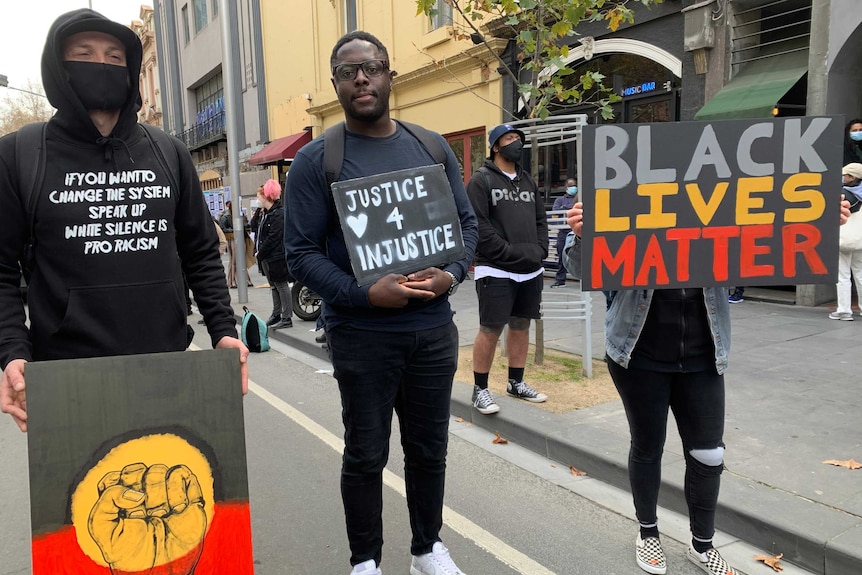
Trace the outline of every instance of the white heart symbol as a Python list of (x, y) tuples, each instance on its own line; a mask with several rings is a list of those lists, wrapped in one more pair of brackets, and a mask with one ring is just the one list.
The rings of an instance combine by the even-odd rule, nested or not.
[(345, 219), (348, 225), (358, 238), (361, 238), (365, 233), (368, 221), (368, 216), (364, 213), (357, 216), (349, 216)]

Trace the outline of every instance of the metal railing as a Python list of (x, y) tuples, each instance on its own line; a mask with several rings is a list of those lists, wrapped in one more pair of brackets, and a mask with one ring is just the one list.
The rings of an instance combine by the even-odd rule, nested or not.
[(205, 121), (194, 125), (189, 129), (177, 135), (186, 145), (191, 150), (199, 148), (209, 143), (227, 138), (226, 137), (226, 129), (225, 112), (221, 111)]

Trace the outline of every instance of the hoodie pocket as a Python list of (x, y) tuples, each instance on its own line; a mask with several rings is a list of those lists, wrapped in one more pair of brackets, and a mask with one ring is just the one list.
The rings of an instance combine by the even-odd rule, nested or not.
[(187, 346), (186, 314), (175, 283), (170, 281), (159, 281), (146, 283), (71, 289), (64, 318), (54, 336), (60, 345), (67, 342), (87, 355), (119, 355), (184, 350)]

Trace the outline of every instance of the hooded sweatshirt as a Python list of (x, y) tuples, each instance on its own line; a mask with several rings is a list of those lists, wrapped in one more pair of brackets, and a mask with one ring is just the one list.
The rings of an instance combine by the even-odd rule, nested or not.
[[(180, 141), (175, 141), (180, 172), (169, 177), (137, 122), (136, 113), (140, 106), (138, 82), (142, 55), (141, 43), (132, 31), (86, 8), (60, 16), (51, 27), (42, 57), (42, 77), (47, 97), (57, 112), (47, 125), (45, 173), (35, 213), (35, 266), (28, 288), (30, 330), (26, 328), (20, 295), (18, 262), (29, 235), (29, 225), (24, 206), (28, 191), (21, 189), (16, 164), (15, 133), (0, 139), (0, 368), (13, 359), (42, 360), (147, 353), (184, 350), (190, 343), (182, 276), (184, 270), (214, 344), (224, 336), (237, 337), (235, 323), (218, 249), (218, 241), (190, 155)], [(102, 31), (120, 39), (126, 47), (129, 88), (113, 133), (103, 138), (72, 87), (63, 60), (63, 42), (69, 35), (84, 31)]]
[(549, 237), (545, 208), (538, 195), (537, 187), (532, 177), (520, 167), (516, 165), (517, 175), (514, 181), (500, 170), (491, 159), (486, 159), (482, 168), (474, 174), (467, 186), (467, 192), (477, 217), (479, 229), (479, 241), (476, 254), (476, 266), (483, 265), (518, 274), (528, 274), (538, 271), (548, 254)]

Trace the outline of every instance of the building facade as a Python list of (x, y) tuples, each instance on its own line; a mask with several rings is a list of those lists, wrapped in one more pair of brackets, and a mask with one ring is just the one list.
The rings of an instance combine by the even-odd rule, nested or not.
[(150, 6), (142, 5), (140, 10), (139, 19), (132, 22), (130, 28), (137, 34), (141, 41), (143, 49), (140, 77), (140, 88), (142, 105), (138, 115), (139, 122), (161, 127), (162, 123), (161, 91), (159, 76), (159, 68), (157, 58), (157, 48), (155, 40), (155, 28), (153, 10)]
[[(254, 198), (257, 188), (269, 175), (269, 171), (249, 166), (246, 160), (268, 140), (269, 127), (265, 97), (265, 80), (263, 69), (260, 0), (156, 0), (154, 4), (154, 23), (160, 73), (160, 90), (164, 129), (182, 139), (192, 154), (212, 211), (218, 211), (230, 194), (228, 184), (227, 137), (225, 115), (225, 89), (233, 89), (233, 100), (237, 103), (238, 151), (241, 162), (240, 185), (243, 198)], [(222, 33), (224, 26), (223, 18), (227, 18), (227, 27), (234, 49), (230, 57), (238, 81), (236, 87), (226, 87), (223, 76)], [(246, 211), (249, 206), (247, 200), (242, 206)]]

